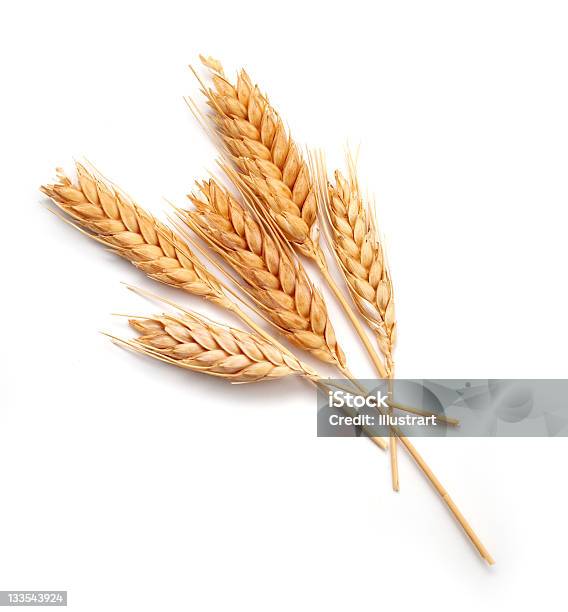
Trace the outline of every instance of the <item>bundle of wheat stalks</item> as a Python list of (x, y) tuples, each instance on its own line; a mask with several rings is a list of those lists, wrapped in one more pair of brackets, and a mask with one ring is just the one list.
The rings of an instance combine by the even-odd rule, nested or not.
[[(228, 180), (227, 185), (214, 176), (198, 182), (189, 197), (190, 207), (175, 207), (169, 226), (157, 220), (115, 185), (86, 164), (76, 163), (76, 182), (59, 170), (56, 183), (40, 188), (57, 206), (61, 217), (84, 233), (131, 262), (149, 277), (185, 292), (200, 296), (237, 316), (247, 330), (224, 326), (161, 298), (157, 299), (177, 308), (174, 313), (129, 318), (131, 327), (138, 335), (130, 340), (110, 336), (119, 345), (180, 367), (242, 384), (298, 376), (325, 390), (332, 384), (273, 336), (279, 334), (298, 349), (335, 368), (357, 392), (361, 388), (349, 370), (346, 355), (338, 343), (324, 298), (304, 266), (302, 259), (313, 261), (352, 324), (380, 378), (393, 379), (396, 325), (392, 279), (371, 206), (362, 195), (353, 158), (348, 155), (346, 175), (337, 169), (330, 180), (322, 152), (304, 156), (275, 109), (243, 69), (233, 81), (226, 76), (219, 61), (201, 57), (208, 74), (202, 79), (194, 69), (209, 109), (204, 112), (192, 98), (186, 100), (191, 110), (220, 148), (219, 164)], [(491, 564), (493, 559), (417, 450), (399, 430), (391, 428), (389, 449), (393, 489), (398, 490), (397, 440), (401, 442), (440, 495), (483, 558)], [(344, 289), (333, 279), (322, 236), (344, 280)], [(385, 440), (368, 431), (369, 438), (382, 449), (388, 448)], [(389, 410), (422, 411), (400, 405), (391, 397)], [(197, 254), (205, 254), (210, 266), (205, 265)], [(222, 273), (231, 284), (221, 281), (217, 274)], [(210, 249), (207, 255), (195, 240)], [(244, 306), (258, 315), (251, 318)], [(377, 341), (374, 345), (364, 324)]]

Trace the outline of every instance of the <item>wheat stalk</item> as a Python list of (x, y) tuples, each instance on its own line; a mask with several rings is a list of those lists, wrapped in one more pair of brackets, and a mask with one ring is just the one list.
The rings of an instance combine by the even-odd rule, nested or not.
[(232, 382), (253, 382), (281, 378), (293, 375), (301, 375), (312, 381), (318, 381), (317, 374), (310, 368), (291, 355), (283, 352), (274, 344), (268, 342), (256, 334), (240, 330), (212, 322), (194, 313), (185, 312), (177, 315), (166, 314), (145, 318), (133, 318), (129, 320), (130, 326), (140, 334), (133, 342), (139, 350), (183, 368), (225, 378)]
[[(399, 428), (395, 426), (390, 426), (394, 437), (391, 437), (391, 446), (394, 439), (399, 439), (406, 450), (429, 481), (460, 525), (482, 558), (490, 565), (494, 565), (494, 560), (458, 507), (432, 470), (408, 438), (403, 435)], [(377, 407), (378, 412), (385, 414), (384, 409)]]
[[(335, 184), (327, 181), (322, 157), (316, 161), (316, 174), (320, 184), (325, 180), (327, 192), (320, 200), (320, 206), (324, 211), (331, 229), (330, 242), (355, 305), (375, 335), (380, 349), (385, 358), (385, 362), (388, 378), (394, 378), (394, 367), (393, 352), (396, 341), (396, 325), (393, 288), (390, 273), (377, 229), (375, 217), (372, 210), (364, 201), (358, 182), (355, 162), (352, 156), (348, 154), (348, 178), (344, 177), (339, 170), (335, 171)], [(396, 491), (400, 490), (399, 479), (397, 445), (397, 436), (393, 435), (389, 449), (392, 487)]]
[(393, 288), (390, 274), (381, 242), (379, 237), (373, 212), (362, 197), (353, 160), (349, 157), (349, 173), (346, 179), (339, 171), (335, 171), (335, 184), (328, 183), (328, 197), (324, 199), (324, 207), (331, 229), (332, 244), (351, 295), (359, 311), (375, 334), (381, 351), (385, 357), (388, 375), (392, 377), (394, 372), (393, 351), (396, 341), (396, 326)]
[[(323, 154), (313, 153), (312, 166), (317, 185), (318, 207), (326, 216), (330, 230), (326, 234), (355, 305), (375, 335), (380, 349), (385, 358), (386, 374), (390, 380), (394, 377), (393, 352), (396, 340), (396, 327), (393, 290), (390, 273), (379, 237), (373, 212), (363, 199), (358, 182), (355, 161), (351, 155), (347, 154), (348, 180), (339, 171), (335, 171), (335, 184), (328, 182)], [(397, 437), (393, 434), (389, 448), (392, 486), (395, 491), (400, 491), (397, 446)], [(390, 388), (392, 397), (392, 384)]]
[[(330, 273), (325, 256), (319, 245), (319, 232), (317, 220), (317, 198), (314, 182), (308, 166), (277, 112), (244, 70), (240, 71), (234, 84), (227, 79), (220, 63), (212, 58), (201, 57), (202, 63), (210, 70), (214, 88), (207, 88), (202, 82), (202, 92), (207, 98), (217, 132), (239, 172), (239, 178), (262, 204), (263, 213), (270, 216), (277, 225), (285, 238), (303, 255), (314, 261), (345, 312), (364, 345), (379, 375), (383, 378), (387, 376), (387, 371), (369, 340), (358, 319)], [(196, 107), (192, 103), (192, 110), (199, 117)]]
[(317, 204), (309, 169), (301, 154), (298, 146), (291, 137), (278, 113), (244, 70), (240, 71), (233, 85), (225, 76), (222, 66), (217, 60), (201, 57), (202, 63), (210, 69), (214, 89), (203, 87), (203, 91), (213, 112), (212, 116), (219, 134), (227, 150), (236, 164), (245, 183), (263, 202), (286, 237), (304, 254), (312, 258), (316, 258), (318, 249)]
[[(310, 366), (301, 361), (273, 340), (262, 337), (255, 332), (247, 332), (212, 321), (191, 311), (183, 309), (169, 300), (152, 296), (180, 310), (175, 314), (163, 314), (150, 317), (129, 317), (130, 326), (140, 335), (134, 339), (123, 339), (110, 334), (106, 334), (118, 345), (184, 369), (222, 378), (232, 383), (252, 383), (294, 376), (301, 376), (316, 386), (328, 391), (329, 387)], [(384, 439), (375, 435), (371, 427), (365, 425), (364, 429), (371, 441), (384, 450), (386, 446)], [(357, 410), (344, 406), (344, 411), (350, 416), (356, 416)]]
[(306, 350), (319, 359), (338, 366), (342, 372), (346, 372), (345, 356), (338, 343), (322, 296), (311, 283), (303, 267), (294, 255), (281, 244), (265, 225), (255, 218), (252, 212), (243, 206), (214, 179), (197, 184), (197, 191), (189, 195), (195, 209), (191, 211), (178, 211), (182, 219), (217, 252), (225, 259), (247, 284), (247, 290), (268, 319), (292, 342)]
[(166, 226), (158, 221), (119, 189), (77, 162), (78, 184), (74, 184), (61, 169), (57, 170), (58, 182), (40, 188), (61, 210), (69, 215), (77, 225), (87, 230), (90, 236), (130, 262), (153, 279), (195, 295), (201, 296), (225, 307), (230, 303), (219, 281), (205, 268), (182, 240)]

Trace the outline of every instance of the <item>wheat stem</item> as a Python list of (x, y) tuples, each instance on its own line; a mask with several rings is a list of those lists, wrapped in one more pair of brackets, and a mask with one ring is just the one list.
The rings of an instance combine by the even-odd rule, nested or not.
[(398, 464), (397, 443), (397, 435), (390, 436), (389, 451), (391, 470), (391, 481), (393, 490), (396, 492), (400, 491), (399, 478)]
[[(389, 448), (389, 452), (391, 471), (391, 482), (393, 490), (397, 493), (400, 489), (398, 463), (397, 440), (398, 439), (391, 426), (390, 430), (391, 434)], [(393, 382), (392, 377), (393, 373), (391, 369), (388, 384), (388, 390), (389, 398), (393, 398)], [(393, 408), (392, 403), (389, 408), (389, 415), (390, 413), (392, 416)]]
[(494, 565), (494, 559), (490, 554), (448, 493), (439, 480), (410, 441), (397, 430), (397, 436), (422, 471), (439, 494), (469, 538), (479, 553), (490, 565)]

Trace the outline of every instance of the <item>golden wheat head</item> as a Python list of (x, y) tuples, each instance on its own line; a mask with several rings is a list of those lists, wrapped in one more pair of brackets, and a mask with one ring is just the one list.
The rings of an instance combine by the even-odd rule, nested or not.
[(194, 211), (181, 211), (183, 220), (218, 252), (246, 282), (247, 290), (268, 319), (291, 341), (323, 361), (345, 367), (345, 356), (338, 343), (322, 296), (310, 282), (304, 269), (290, 249), (286, 249), (268, 229), (254, 217), (253, 213), (242, 205), (226, 190), (214, 180), (196, 184), (199, 190), (189, 196), (195, 207)]
[(81, 164), (77, 163), (78, 184), (74, 184), (59, 168), (57, 172), (58, 181), (53, 184), (42, 186), (41, 190), (64, 212), (70, 216), (75, 224), (85, 229), (90, 236), (131, 262), (150, 277), (163, 283), (223, 304), (227, 300), (218, 281), (198, 260), (181, 238), (139, 206), (120, 190)]
[(393, 364), (393, 351), (396, 340), (396, 327), (393, 288), (390, 274), (378, 233), (373, 213), (362, 197), (356, 176), (354, 167), (350, 167), (349, 178), (345, 178), (339, 171), (335, 171), (335, 184), (328, 183), (328, 197), (324, 199), (327, 215), (330, 222), (333, 246), (339, 260), (341, 269), (351, 294), (358, 309), (375, 333), (381, 350), (385, 357), (387, 368), (392, 376)]
[(133, 340), (117, 340), (135, 350), (183, 368), (227, 379), (231, 382), (252, 382), (275, 379), (295, 375), (305, 376), (315, 380), (316, 376), (310, 369), (290, 354), (284, 352), (275, 344), (271, 343), (254, 333), (250, 333), (216, 323), (185, 310), (183, 314), (166, 314), (145, 318), (133, 318), (129, 320), (131, 327), (140, 335)]
[(216, 129), (237, 167), (242, 180), (261, 202), (289, 241), (295, 245), (305, 255), (314, 258), (318, 249), (317, 204), (309, 169), (297, 145), (290, 135), (278, 113), (243, 69), (239, 72), (233, 84), (224, 74), (221, 64), (217, 60), (202, 57), (202, 62), (210, 69), (213, 88), (202, 90), (208, 99)]

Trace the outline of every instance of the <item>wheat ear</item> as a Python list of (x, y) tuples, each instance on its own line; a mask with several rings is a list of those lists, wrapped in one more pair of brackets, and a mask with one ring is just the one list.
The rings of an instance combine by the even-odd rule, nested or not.
[(388, 374), (392, 377), (394, 371), (393, 352), (396, 341), (397, 324), (395, 318), (394, 297), (391, 277), (377, 229), (374, 214), (362, 197), (353, 160), (350, 157), (348, 179), (336, 170), (334, 184), (328, 183), (328, 195), (323, 206), (331, 227), (332, 245), (351, 295), (359, 311), (375, 334), (381, 351), (385, 357)]
[(140, 334), (132, 343), (141, 351), (183, 368), (224, 378), (232, 382), (253, 382), (300, 375), (317, 382), (317, 376), (313, 370), (289, 354), (283, 352), (275, 345), (254, 334), (212, 322), (194, 313), (187, 313), (177, 315), (165, 314), (148, 318), (131, 318), (129, 324)]
[(214, 179), (197, 184), (197, 190), (189, 196), (195, 208), (190, 211), (178, 211), (182, 219), (218, 253), (227, 261), (246, 283), (247, 290), (266, 316), (290, 341), (308, 351), (320, 360), (336, 365), (344, 372), (346, 367), (345, 356), (338, 343), (322, 296), (311, 283), (303, 267), (291, 251), (281, 244), (265, 225), (255, 218), (252, 212), (243, 206)]
[(223, 306), (229, 302), (220, 283), (199, 261), (184, 242), (177, 235), (130, 199), (126, 194), (81, 164), (76, 163), (78, 184), (74, 184), (61, 169), (57, 170), (58, 182), (40, 188), (61, 210), (69, 215), (77, 225), (87, 230), (90, 236), (130, 262), (153, 279), (196, 295), (204, 297)]
[(208, 88), (202, 84), (202, 90), (212, 111), (212, 118), (219, 136), (238, 170), (240, 179), (262, 204), (263, 213), (270, 216), (277, 225), (285, 238), (303, 255), (313, 260), (318, 266), (324, 278), (345, 312), (364, 345), (379, 375), (385, 379), (387, 371), (355, 314), (331, 275), (323, 252), (319, 245), (319, 232), (317, 218), (317, 196), (311, 172), (297, 145), (291, 137), (278, 113), (244, 70), (240, 71), (234, 84), (227, 79), (219, 61), (201, 56), (202, 63), (210, 70), (214, 88)]
[(295, 244), (303, 254), (312, 258), (318, 247), (317, 204), (308, 167), (301, 154), (298, 146), (291, 137), (278, 113), (244, 70), (240, 70), (234, 85), (225, 77), (222, 66), (217, 60), (201, 57), (201, 61), (211, 72), (214, 89), (202, 88), (213, 113), (212, 117), (219, 135), (249, 188), (262, 199), (288, 240)]

